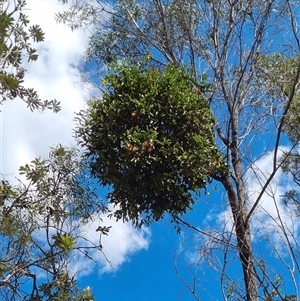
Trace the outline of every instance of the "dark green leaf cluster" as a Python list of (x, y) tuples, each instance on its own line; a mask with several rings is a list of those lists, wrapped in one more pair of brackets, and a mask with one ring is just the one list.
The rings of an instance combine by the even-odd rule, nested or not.
[[(60, 110), (60, 105), (58, 101), (54, 100), (41, 100), (34, 89), (24, 87), (23, 84), (26, 70), (23, 66), (23, 59), (27, 59), (27, 62), (38, 60), (37, 50), (31, 47), (31, 41), (38, 43), (44, 41), (44, 34), (39, 25), (33, 25), (29, 26), (30, 21), (27, 16), (23, 14), (27, 4), (25, 0), (18, 0), (13, 2), (1, 1), (0, 6), (0, 91), (2, 98), (0, 102), (1, 103), (6, 100), (11, 100), (18, 97), (25, 101), (28, 106), (31, 110), (39, 109), (40, 110), (50, 109), (56, 112)], [(14, 3), (14, 7), (12, 7), (12, 3)]]
[(205, 188), (211, 176), (223, 170), (224, 166), (215, 145), (212, 125), (214, 121), (210, 110), (202, 94), (203, 85), (197, 85), (191, 78), (185, 70), (174, 66), (168, 66), (163, 73), (151, 67), (123, 64), (113, 68), (111, 73), (104, 78), (103, 83), (107, 88), (102, 100), (96, 100), (90, 101), (88, 110), (81, 112), (78, 117), (80, 124), (77, 129), (77, 135), (81, 144), (87, 149), (87, 156), (90, 161), (92, 172), (100, 181), (104, 185), (112, 185), (112, 191), (109, 195), (110, 202), (115, 205), (117, 209), (115, 215), (119, 219), (130, 219), (139, 225), (141, 214), (144, 213), (143, 221), (149, 222), (161, 219), (166, 211), (174, 216), (185, 213), (194, 202), (192, 192), (197, 192), (200, 188)]

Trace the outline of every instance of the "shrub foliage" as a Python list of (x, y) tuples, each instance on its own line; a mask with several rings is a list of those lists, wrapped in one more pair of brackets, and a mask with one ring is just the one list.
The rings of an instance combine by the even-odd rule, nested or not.
[(86, 148), (86, 154), (89, 160), (92, 172), (103, 185), (111, 185), (112, 189), (108, 196), (110, 202), (116, 206), (115, 216), (119, 219), (132, 220), (138, 225), (162, 218), (165, 212), (170, 213), (173, 217), (186, 212), (194, 202), (193, 193), (206, 186), (212, 176), (222, 171), (224, 167), (221, 157), (215, 146), (212, 125), (214, 121), (211, 112), (203, 95), (205, 84), (197, 84), (184, 69), (169, 65), (163, 72), (143, 65), (133, 66), (123, 62), (120, 66), (114, 65), (102, 82), (106, 88), (101, 99), (91, 100), (88, 105), (88, 109), (80, 112), (78, 116), (79, 123), (76, 132), (80, 144)]

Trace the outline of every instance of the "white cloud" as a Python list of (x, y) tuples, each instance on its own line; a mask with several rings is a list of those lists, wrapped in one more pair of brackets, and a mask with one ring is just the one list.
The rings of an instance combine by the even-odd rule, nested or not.
[[(300, 221), (299, 217), (292, 214), (282, 201), (282, 196), (287, 191), (293, 187), (293, 180), (279, 169), (268, 186), (250, 220), (251, 224), (253, 254), (256, 260), (264, 262), (268, 275), (281, 275), (284, 279), (285, 284), (291, 282), (298, 283), (294, 280), (299, 278), (299, 270), (297, 270), (297, 259), (299, 255)], [(237, 264), (240, 264), (239, 260), (238, 251), (235, 246), (236, 242), (233, 217), (228, 202), (225, 208), (220, 208), (218, 203), (217, 209), (211, 210), (202, 223), (202, 227), (207, 227), (201, 234), (197, 233), (189, 238), (185, 237), (182, 244), (177, 251), (176, 263), (181, 260), (185, 261), (185, 267), (189, 267), (192, 271), (188, 275), (181, 273), (185, 276), (184, 280), (188, 283), (193, 283), (194, 275), (199, 279), (207, 279), (205, 272), (211, 270), (217, 271), (224, 275), (232, 276), (232, 281), (238, 283), (238, 273), (234, 274), (232, 267), (237, 272)], [(247, 192), (249, 208), (253, 205), (272, 172), (273, 166), (273, 160), (274, 152), (267, 153), (254, 163), (244, 177), (247, 184)], [(203, 235), (204, 231), (212, 234), (212, 236)], [(283, 146), (277, 156), (282, 156)], [(261, 272), (257, 264), (257, 272)], [(233, 243), (232, 248), (227, 242)]]
[[(137, 229), (133, 227), (131, 223), (118, 221), (118, 222), (104, 215), (100, 224), (99, 221), (95, 221), (86, 225), (82, 232), (87, 240), (98, 246), (99, 244), (100, 232), (95, 231), (99, 225), (104, 226), (111, 226), (108, 236), (102, 235), (101, 242), (103, 254), (96, 249), (90, 251), (89, 254), (96, 262), (96, 266), (93, 262), (87, 260), (82, 253), (76, 260), (76, 268), (79, 267), (80, 275), (86, 275), (93, 271), (97, 270), (99, 274), (106, 272), (114, 272), (125, 262), (130, 260), (130, 256), (139, 251), (148, 249), (150, 238), (150, 230), (146, 228)], [(83, 239), (80, 244), (87, 246), (89, 243)]]
[(28, 71), (25, 84), (26, 86), (35, 88), (42, 99), (51, 99), (55, 98), (61, 102), (62, 107), (62, 111), (56, 114), (50, 112), (46, 112), (42, 114), (38, 112), (30, 112), (26, 105), (19, 100), (10, 101), (3, 104), (2, 111), (2, 171), (6, 179), (12, 174), (17, 175), (18, 167), (37, 156), (47, 156), (50, 147), (61, 142), (66, 145), (73, 143), (72, 133), (74, 113), (82, 108), (89, 95), (81, 89), (80, 80), (80, 76), (77, 67), (82, 63), (81, 56), (88, 42), (88, 37), (84, 33), (79, 31), (73, 32), (68, 28), (56, 23), (54, 19), (54, 15), (61, 7), (53, 1), (43, 0), (30, 0), (28, 3), (29, 10), (25, 12), (29, 15), (31, 24), (39, 24), (45, 33), (45, 42), (34, 45), (38, 50), (39, 56), (38, 61), (28, 64), (26, 67)]
[[(300, 221), (298, 217), (293, 216), (289, 210), (282, 202), (282, 196), (289, 190), (293, 188), (293, 181), (287, 174), (283, 174), (282, 170), (278, 169), (272, 179), (268, 184), (251, 218), (251, 231), (254, 242), (263, 239), (275, 245), (277, 249), (284, 248), (289, 242), (287, 239), (291, 242), (299, 235)], [(258, 198), (265, 184), (269, 179), (273, 171), (273, 162), (274, 152), (269, 152), (252, 164), (245, 176), (247, 188), (248, 206), (250, 211)], [(228, 208), (217, 215), (217, 219), (218, 225), (224, 227), (230, 233), (234, 233), (233, 217), (230, 208)], [(278, 159), (282, 155), (282, 151), (286, 150), (283, 146), (278, 153)]]
[[(262, 237), (266, 237), (275, 244), (277, 248), (282, 248), (288, 243), (287, 238), (292, 243), (295, 238), (299, 235), (300, 220), (292, 214), (282, 201), (282, 196), (295, 185), (289, 175), (283, 173), (281, 169), (278, 170), (266, 188), (265, 192), (261, 198), (254, 215), (252, 219), (252, 230), (254, 239), (259, 239)], [(255, 202), (263, 187), (273, 171), (273, 159), (274, 153), (270, 152), (253, 164), (251, 170), (247, 175), (249, 201), (251, 205)], [(279, 159), (285, 149), (283, 146), (278, 153), (278, 157)]]
[[(17, 176), (19, 166), (28, 163), (36, 157), (48, 157), (49, 147), (61, 143), (67, 146), (75, 143), (71, 133), (75, 125), (74, 120), (74, 113), (83, 108), (89, 96), (82, 88), (78, 68), (82, 63), (81, 56), (88, 43), (88, 35), (80, 31), (73, 32), (68, 28), (56, 23), (53, 16), (61, 8), (57, 1), (47, 0), (28, 0), (28, 7), (32, 9), (27, 12), (32, 24), (39, 24), (45, 33), (45, 42), (35, 46), (40, 56), (37, 62), (31, 63), (26, 66), (28, 73), (26, 77), (26, 86), (35, 88), (42, 99), (56, 99), (61, 101), (62, 109), (59, 113), (46, 112), (42, 114), (38, 112), (30, 112), (24, 103), (19, 100), (4, 103), (2, 110), (2, 164), (1, 169), (5, 179), (12, 180)], [(103, 224), (107, 226), (113, 225), (108, 237), (104, 237), (102, 242), (103, 250), (116, 269), (124, 262), (129, 260), (129, 256), (138, 251), (147, 248), (149, 243), (149, 230), (145, 229), (138, 231), (130, 223), (115, 222), (104, 217)], [(98, 262), (97, 267), (100, 272), (113, 270), (100, 252), (92, 252)], [(99, 224), (94, 222), (85, 229), (86, 237), (96, 243), (99, 238), (95, 230)], [(92, 262), (87, 262), (86, 258), (80, 257), (77, 264), (81, 268), (85, 268), (84, 273), (89, 273), (94, 267)]]

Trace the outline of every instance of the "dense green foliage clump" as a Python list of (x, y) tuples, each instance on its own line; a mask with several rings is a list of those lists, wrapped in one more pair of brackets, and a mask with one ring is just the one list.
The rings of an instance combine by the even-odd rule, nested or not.
[(109, 195), (110, 202), (116, 206), (117, 210), (115, 214), (117, 218), (130, 219), (139, 225), (140, 219), (140, 213), (144, 213), (143, 221), (159, 220), (167, 212), (174, 216), (184, 213), (194, 202), (192, 193), (206, 186), (211, 176), (222, 170), (222, 160), (215, 146), (212, 125), (214, 121), (210, 110), (203, 96), (204, 85), (197, 85), (187, 72), (181, 68), (170, 66), (163, 72), (148, 67), (124, 64), (114, 67), (110, 73), (104, 78), (103, 83), (107, 88), (101, 100), (90, 100), (88, 109), (79, 113), (79, 125), (77, 132), (80, 143), (86, 147), (87, 155), (90, 160), (93, 173), (103, 185), (112, 185), (112, 191)]

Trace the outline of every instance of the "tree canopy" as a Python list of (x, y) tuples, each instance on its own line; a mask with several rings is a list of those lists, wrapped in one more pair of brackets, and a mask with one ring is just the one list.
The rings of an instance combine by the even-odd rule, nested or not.
[[(298, 289), (294, 280), (300, 271), (293, 270), (299, 250), (295, 243), (297, 232), (287, 234), (286, 224), (292, 218), (284, 208), (284, 197), (278, 195), (273, 187), (281, 184), (277, 178), (297, 143), (293, 137), (297, 128), (297, 95), (299, 79), (299, 65), (297, 59), (300, 48), (296, 18), (299, 8), (299, 2), (286, 0), (255, 1), (210, 1), (194, 0), (190, 1), (156, 0), (147, 1), (135, 0), (128, 1), (120, 0), (97, 4), (87, 0), (86, 7), (99, 7), (91, 12), (84, 25), (91, 21), (96, 28), (85, 57), (96, 65), (95, 74), (115, 61), (128, 61), (138, 64), (151, 54), (149, 65), (162, 74), (172, 65), (185, 68), (195, 81), (205, 75), (210, 88), (202, 94), (213, 116), (212, 128), (216, 138), (210, 140), (228, 167), (228, 173), (220, 173), (214, 178), (226, 194), (226, 200), (215, 200), (216, 205), (227, 204), (229, 218), (223, 222), (232, 224), (231, 228), (216, 229), (213, 236), (210, 229), (200, 229), (181, 218), (183, 224), (206, 236), (211, 243), (209, 255), (204, 253), (210, 266), (219, 271), (224, 299), (255, 301), (261, 298), (285, 299), (288, 294), (280, 291), (277, 276), (271, 273), (264, 258), (260, 258), (259, 247), (251, 238), (256, 235), (270, 247), (274, 248), (274, 233), (277, 233), (290, 256), (290, 264), (285, 265), (286, 273), (281, 277), (293, 284), (294, 290), (291, 295)], [(127, 179), (111, 178), (106, 182), (105, 164), (108, 154), (113, 155), (109, 160), (115, 160), (117, 169), (119, 160), (125, 157), (130, 164), (140, 166), (139, 155), (145, 153), (141, 145), (145, 140), (124, 128), (119, 133), (118, 151), (114, 152), (110, 144), (100, 146), (103, 135), (92, 147), (88, 142), (97, 140), (100, 124), (109, 131), (113, 129), (114, 111), (109, 111), (105, 120), (103, 110), (108, 99), (104, 92), (103, 102), (92, 101), (85, 115), (81, 131), (85, 128), (88, 136), (81, 135), (89, 156), (97, 161), (100, 171), (95, 175), (114, 188), (121, 184), (125, 184), (120, 190), (126, 195), (133, 184), (135, 194), (131, 202), (124, 198), (125, 205), (135, 204), (136, 195), (143, 195), (142, 181), (134, 175), (118, 170)], [(214, 258), (224, 257), (218, 252), (222, 249), (232, 264), (240, 262), (242, 273), (236, 276), (231, 273), (229, 262), (225, 259), (221, 268), (214, 264)], [(82, 15), (76, 13), (71, 16), (62, 14), (58, 17), (62, 21), (80, 27)], [(136, 107), (124, 110), (119, 125), (135, 121)], [(124, 97), (123, 90), (120, 103), (125, 106), (129, 98), (136, 99), (136, 81), (132, 81), (132, 86)], [(258, 167), (261, 161), (268, 156), (272, 157), (268, 172)], [(288, 146), (287, 157), (283, 156), (282, 145), (287, 137), (291, 138)], [(200, 298), (194, 290), (195, 277), (189, 287), (196, 300)], [(261, 228), (265, 220), (269, 221), (267, 233), (263, 235)], [(148, 185), (153, 188), (155, 177), (150, 177)], [(181, 105), (173, 115), (182, 115)], [(126, 150), (131, 144), (136, 156)], [(167, 152), (173, 153), (174, 145), (170, 144)], [(155, 124), (156, 120), (154, 116), (146, 122)], [(198, 156), (201, 156), (202, 147), (195, 145), (198, 149)], [(278, 209), (268, 212), (267, 205)], [(93, 128), (93, 123), (98, 117), (100, 122)], [(169, 161), (164, 158), (160, 167)], [(72, 8), (76, 8), (76, 1), (72, 1)], [(207, 242), (201, 247), (207, 251)], [(187, 186), (188, 191), (192, 191), (193, 186)], [(145, 205), (138, 208), (143, 212)], [(94, 169), (95, 161), (91, 160)]]
[[(78, 253), (84, 256), (86, 261), (90, 259), (88, 253), (92, 248), (102, 252), (101, 241), (96, 245), (82, 234), (82, 227), (95, 220), (101, 224), (101, 214), (106, 211), (106, 207), (98, 197), (95, 189), (85, 173), (84, 166), (77, 150), (59, 146), (51, 150), (49, 158), (45, 159), (36, 159), (20, 168), (20, 174), (26, 177), (26, 181), (19, 181), (19, 185), (13, 185), (3, 180), (0, 189), (0, 218), (1, 222), (0, 229), (1, 246), (0, 253), (0, 296), (2, 300), (25, 300), (32, 301), (53, 300), (57, 301), (74, 300), (83, 300), (90, 301), (94, 300), (91, 291), (86, 289), (82, 290), (76, 286), (76, 271), (70, 269), (76, 263), (74, 259)], [(102, 225), (102, 231), (106, 236), (108, 229)]]
[[(136, 225), (161, 219), (167, 213), (184, 226), (195, 231), (194, 236), (202, 236), (193, 247), (201, 263), (211, 270), (214, 278), (220, 279), (220, 292), (225, 300), (299, 300), (299, 295), (300, 251), (298, 243), (299, 197), (297, 192), (299, 188), (299, 91), (300, 71), (299, 62), (300, 42), (297, 18), (300, 9), (299, 1), (283, 0), (222, 0), (218, 1), (210, 0), (112, 0), (105, 3), (91, 0), (69, 2), (69, 11), (57, 15), (59, 20), (69, 24), (74, 29), (91, 24), (95, 29), (85, 56), (95, 74), (102, 76), (100, 96), (90, 101), (86, 109), (78, 114), (77, 140), (85, 151), (86, 165), (101, 184), (110, 186), (109, 201), (116, 206), (115, 216), (119, 219), (132, 220)], [(201, 194), (212, 182), (220, 188), (220, 195), (211, 202), (216, 217), (213, 224), (192, 224), (182, 214), (194, 206), (196, 192), (200, 203), (206, 193)], [(216, 292), (206, 293), (205, 282), (198, 279), (199, 263), (192, 278), (184, 282), (195, 300), (205, 299)], [(49, 246), (65, 253), (73, 243), (74, 237), (62, 230), (53, 236)], [(24, 172), (31, 173), (31, 167), (25, 167)], [(92, 75), (89, 80), (96, 81)]]

